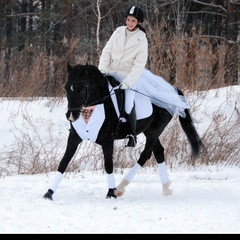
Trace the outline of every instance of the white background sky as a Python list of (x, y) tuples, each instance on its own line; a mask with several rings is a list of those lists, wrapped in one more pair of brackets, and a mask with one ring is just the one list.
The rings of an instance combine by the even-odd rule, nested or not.
[[(212, 165), (195, 168), (184, 168), (168, 169), (169, 176), (172, 182), (171, 188), (173, 192), (173, 196), (163, 196), (160, 181), (156, 169), (144, 168), (139, 171), (131, 183), (127, 186), (125, 194), (121, 197), (116, 199), (106, 199), (107, 187), (107, 178), (103, 172), (83, 171), (79, 173), (69, 173), (65, 174), (62, 181), (53, 197), (53, 201), (47, 200), (42, 197), (47, 190), (53, 179), (55, 172), (51, 172), (47, 174), (25, 175), (18, 175), (6, 176), (2, 174), (0, 181), (0, 233), (128, 233), (240, 233), (240, 176), (239, 167), (224, 166), (223, 164), (218, 166)], [(40, 137), (44, 138), (50, 131), (46, 128), (50, 122), (53, 128), (52, 135), (66, 144), (68, 133), (69, 124), (65, 117), (67, 105), (64, 101), (58, 104), (50, 105), (48, 100), (25, 102), (6, 99), (0, 99), (1, 124), (0, 129), (1, 134), (0, 145), (1, 152), (9, 148), (22, 133), (31, 134), (31, 128), (28, 128), (29, 120), (36, 124)], [(229, 126), (239, 120), (240, 104), (240, 86), (234, 86), (210, 91), (201, 96), (193, 95), (189, 96), (197, 129), (201, 136), (211, 123), (214, 114), (220, 112), (226, 114), (226, 121), (222, 125)], [(123, 174), (115, 174), (116, 183), (120, 182), (128, 171), (127, 168)], [(5, 167), (3, 161), (0, 161), (0, 170)], [(236, 129), (236, 135), (232, 137), (238, 137), (239, 129)], [(59, 161), (63, 155), (59, 154)]]

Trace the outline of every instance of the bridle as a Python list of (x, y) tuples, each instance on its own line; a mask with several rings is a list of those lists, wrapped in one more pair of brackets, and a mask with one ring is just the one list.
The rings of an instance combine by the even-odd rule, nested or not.
[[(96, 105), (102, 103), (109, 97), (113, 94), (115, 94), (114, 90), (112, 94), (113, 87), (109, 94), (95, 101), (89, 103), (90, 93), (91, 95), (91, 90), (90, 85), (88, 80), (85, 86), (85, 94), (83, 102), (84, 103), (77, 107), (70, 107), (68, 103), (68, 110), (71, 111), (80, 111), (81, 113), (81, 109), (84, 107), (86, 107)], [(70, 81), (68, 82), (74, 83), (77, 81)]]

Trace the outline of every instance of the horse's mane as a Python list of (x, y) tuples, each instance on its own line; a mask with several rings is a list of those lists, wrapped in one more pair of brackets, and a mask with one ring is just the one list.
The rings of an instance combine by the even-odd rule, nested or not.
[(94, 65), (86, 64), (85, 65), (81, 64), (77, 64), (73, 66), (71, 66), (68, 62), (68, 67), (67, 65), (69, 76), (69, 80), (72, 82), (79, 82), (87, 80), (95, 84), (102, 86), (102, 85), (104, 81), (104, 76), (100, 70)]
[(69, 99), (74, 94), (79, 94), (79, 99), (83, 99), (82, 100), (86, 99), (89, 104), (100, 102), (105, 98), (110, 96), (108, 82), (116, 80), (113, 77), (113, 79), (109, 76), (104, 75), (95, 65), (85, 64), (86, 65), (78, 64), (72, 66), (68, 63), (68, 80), (66, 83), (65, 88), (68, 89), (74, 88), (76, 91), (72, 92), (68, 91), (69, 95)]

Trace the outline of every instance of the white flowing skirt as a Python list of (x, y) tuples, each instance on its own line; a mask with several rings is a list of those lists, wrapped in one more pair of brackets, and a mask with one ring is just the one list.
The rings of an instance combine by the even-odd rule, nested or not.
[[(150, 70), (144, 69), (138, 80), (136, 82), (132, 87), (132, 90), (139, 94), (149, 97), (150, 101), (154, 104), (162, 108), (164, 108), (172, 115), (179, 115), (182, 117), (186, 117), (184, 110), (187, 109), (191, 109), (185, 97), (178, 94), (176, 87), (172, 85), (165, 80), (161, 77), (153, 74)], [(112, 72), (108, 74), (115, 77), (118, 81), (122, 82), (124, 79), (124, 77)]]
[(186, 109), (190, 109), (190, 107), (185, 97), (181, 95), (178, 94), (176, 87), (172, 85), (165, 80), (161, 77), (153, 74), (153, 73), (146, 69), (145, 68), (138, 80), (134, 86), (139, 94), (142, 94), (149, 97), (152, 103), (162, 108), (165, 108), (171, 115), (175, 115), (175, 114), (179, 115), (183, 117), (187, 117), (184, 111)]

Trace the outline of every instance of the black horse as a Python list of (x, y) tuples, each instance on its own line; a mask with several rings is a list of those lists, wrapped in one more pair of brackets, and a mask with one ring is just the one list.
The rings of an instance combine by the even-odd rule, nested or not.
[[(120, 184), (116, 188), (113, 173), (113, 152), (114, 140), (127, 138), (129, 133), (129, 127), (126, 121), (121, 121), (122, 114), (121, 106), (118, 115), (112, 99), (112, 95), (116, 95), (116, 99), (122, 104), (124, 97), (120, 92), (125, 92), (115, 88), (120, 84), (113, 77), (107, 76), (101, 73), (97, 67), (92, 65), (78, 65), (72, 66), (68, 64), (68, 79), (65, 86), (68, 103), (68, 109), (66, 116), (69, 121), (71, 126), (65, 152), (63, 157), (59, 165), (54, 179), (51, 186), (43, 197), (52, 200), (52, 196), (61, 181), (62, 177), (77, 149), (79, 144), (84, 140), (76, 129), (76, 123), (82, 113), (83, 108), (91, 106), (102, 106), (99, 112), (103, 111), (102, 123), (99, 126), (98, 132), (95, 133), (95, 138), (94, 142), (102, 146), (104, 158), (104, 164), (108, 179), (108, 190), (106, 198), (116, 198), (122, 196), (126, 187), (134, 177), (138, 169), (143, 166), (153, 153), (158, 164), (160, 178), (162, 185), (162, 190), (164, 195), (171, 195), (172, 191), (169, 187), (171, 182), (169, 181), (165, 164), (164, 153), (164, 149), (159, 140), (159, 137), (171, 120), (173, 116), (165, 109), (159, 107), (151, 103), (152, 108), (152, 112), (148, 117), (137, 120), (137, 134), (143, 133), (146, 138), (145, 146), (137, 162)], [(197, 157), (201, 152), (204, 146), (194, 126), (188, 109), (185, 109), (186, 118), (179, 116), (180, 123), (184, 131), (191, 146), (192, 152), (192, 157)], [(178, 89), (177, 89), (179, 96), (184, 94)], [(91, 131), (96, 131), (96, 126), (92, 129), (89, 127)]]

